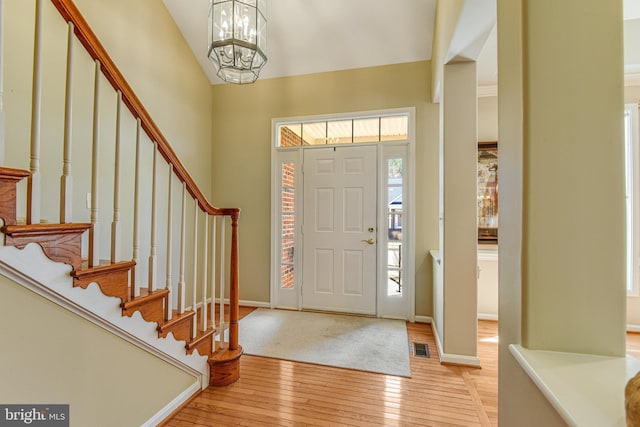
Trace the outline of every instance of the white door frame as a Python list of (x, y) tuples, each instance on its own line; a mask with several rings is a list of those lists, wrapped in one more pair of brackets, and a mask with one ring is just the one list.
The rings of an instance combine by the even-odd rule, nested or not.
[[(302, 302), (300, 281), (302, 276), (302, 247), (303, 189), (302, 182), (303, 150), (324, 147), (328, 145), (312, 146), (278, 147), (278, 124), (289, 123), (407, 114), (408, 118), (408, 138), (404, 141), (396, 141), (369, 143), (358, 143), (357, 145), (376, 145), (378, 154), (378, 226), (377, 239), (380, 243), (378, 247), (377, 295), (376, 312), (377, 317), (398, 318), (415, 321), (415, 107), (330, 115), (278, 118), (272, 119), (271, 172), (271, 258), (270, 307), (302, 310)], [(389, 297), (384, 293), (388, 282), (385, 254), (386, 244), (387, 214), (386, 160), (398, 156), (402, 156), (406, 165), (404, 174), (403, 213), (404, 228), (411, 231), (403, 235), (403, 264), (404, 279), (402, 299)], [(282, 270), (280, 261), (282, 252), (281, 241), (281, 170), (283, 162), (294, 165), (296, 170), (295, 185), (295, 246), (298, 250), (294, 258), (295, 282), (293, 288), (285, 289), (280, 286)]]

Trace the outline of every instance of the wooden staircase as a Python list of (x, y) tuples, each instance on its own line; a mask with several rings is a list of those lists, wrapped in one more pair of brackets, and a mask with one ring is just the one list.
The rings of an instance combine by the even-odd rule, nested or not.
[[(104, 295), (119, 298), (123, 316), (131, 316), (138, 310), (145, 321), (157, 323), (157, 331), (160, 338), (166, 337), (171, 333), (175, 339), (185, 341), (185, 351), (190, 354), (197, 350), (200, 355), (208, 357), (211, 368), (210, 385), (226, 385), (236, 381), (239, 377), (238, 360), (242, 353), (241, 349), (234, 351), (224, 350), (213, 353), (213, 339), (216, 332), (215, 319), (210, 319), (207, 329), (192, 336), (197, 319), (196, 312), (188, 309), (181, 314), (172, 309), (172, 317), (168, 316), (170, 308), (168, 289), (150, 290), (142, 287), (136, 297), (132, 289), (131, 276), (136, 263), (132, 261), (108, 263), (95, 267), (89, 267), (81, 261), (81, 235), (91, 228), (91, 224), (38, 224), (16, 225), (16, 185), (20, 180), (29, 176), (29, 172), (0, 166), (0, 217), (5, 224), (0, 230), (4, 235), (4, 246), (14, 246), (21, 249), (31, 242), (40, 245), (44, 252), (51, 260), (71, 265), (72, 269), (70, 274), (73, 279), (73, 286), (86, 289), (89, 284), (96, 283)], [(204, 313), (209, 312), (211, 306), (207, 306)], [(198, 314), (202, 315), (202, 310), (198, 309)]]
[[(67, 24), (67, 63), (64, 105), (64, 138), (61, 146), (51, 138), (41, 142), (41, 135), (49, 135), (40, 129), (45, 120), (41, 120), (41, 79), (45, 73), (41, 49), (44, 0), (36, 0), (29, 171), (0, 166), (0, 217), (3, 221), (4, 245), (22, 248), (31, 243), (38, 244), (49, 259), (70, 265), (73, 287), (86, 288), (95, 282), (105, 295), (120, 299), (121, 315), (131, 317), (138, 311), (145, 321), (157, 323), (158, 338), (172, 334), (176, 340), (185, 340), (185, 354), (197, 353), (208, 358), (210, 385), (227, 385), (239, 378), (239, 359), (243, 351), (238, 342), (238, 223), (240, 208), (216, 208), (208, 201), (86, 21), (72, 0), (49, 0)], [(70, 223), (74, 215), (71, 136), (74, 98), (72, 80), (73, 50), (77, 40), (94, 64), (94, 92), (80, 94), (90, 97), (93, 104), (93, 124), (83, 124), (92, 128), (91, 159), (83, 159), (91, 168), (82, 168), (82, 175), (76, 178), (91, 184), (91, 218), (89, 223)], [(54, 182), (59, 176), (45, 176), (40, 167), (43, 145), (49, 152), (63, 152), (60, 180), (60, 224), (43, 223), (41, 218), (43, 198), (43, 184)], [(110, 239), (101, 241), (105, 223), (100, 221), (98, 200), (103, 187), (104, 172), (100, 166), (111, 161), (116, 165), (113, 174), (113, 216)], [(158, 188), (167, 192), (166, 234), (162, 237), (166, 246), (164, 261), (166, 282), (159, 287), (157, 240)], [(135, 151), (135, 165), (133, 169), (120, 166), (121, 115), (128, 114), (136, 123), (135, 144), (129, 151)], [(100, 121), (100, 88), (102, 80), (108, 82), (116, 96), (117, 110), (114, 123)], [(121, 260), (119, 255), (123, 245), (121, 213), (129, 215), (133, 226), (133, 255), (131, 260)], [(112, 126), (115, 131), (115, 158), (107, 160), (101, 159), (100, 127)], [(140, 223), (151, 224), (148, 240), (143, 243), (150, 253), (146, 279), (138, 272), (141, 262), (139, 255)], [(215, 303), (217, 282), (221, 305), (227, 297), (224, 291), (228, 285), (229, 323), (223, 321), (216, 327), (211, 304)], [(17, 224), (18, 183), (27, 177), (26, 204), (26, 224)], [(127, 190), (133, 189), (134, 208), (120, 211), (121, 181), (128, 183)], [(180, 268), (177, 284), (171, 273), (174, 235), (179, 236)], [(141, 219), (142, 188), (151, 188), (150, 218)], [(142, 166), (143, 144), (153, 145), (153, 170)], [(172, 218), (179, 198), (173, 198), (173, 189), (179, 183), (182, 188), (181, 213)], [(162, 188), (157, 167), (163, 160), (168, 171), (168, 185)], [(110, 261), (102, 261), (100, 257), (101, 242), (110, 243)], [(228, 325), (229, 342), (213, 343), (216, 332), (222, 337)], [(187, 231), (187, 200), (194, 215)], [(87, 230), (88, 248), (83, 252), (84, 234)], [(230, 229), (230, 245), (225, 236), (225, 229)], [(7, 150), (22, 143), (11, 141)], [(187, 244), (192, 252), (186, 262)], [(191, 283), (187, 289), (185, 278), (188, 274)], [(139, 286), (142, 280), (146, 280), (148, 288)], [(190, 296), (191, 308), (184, 303)], [(82, 253), (88, 253), (88, 260), (83, 260)], [(218, 267), (219, 276), (213, 275)], [(229, 245), (230, 253), (224, 254)]]

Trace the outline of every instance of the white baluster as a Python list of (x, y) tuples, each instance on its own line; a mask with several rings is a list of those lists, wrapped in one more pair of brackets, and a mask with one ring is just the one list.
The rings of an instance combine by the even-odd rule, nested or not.
[(183, 314), (185, 310), (185, 294), (186, 290), (185, 279), (185, 267), (186, 225), (186, 183), (183, 181), (182, 198), (181, 230), (180, 253), (180, 275), (178, 285), (178, 313)]
[[(194, 209), (194, 243), (193, 264), (192, 303), (192, 310), (197, 314), (197, 271), (198, 237), (198, 225), (197, 227), (198, 219), (198, 214), (199, 208), (197, 199), (196, 198)], [(197, 317), (194, 317), (192, 333), (192, 339), (197, 335)]]
[(122, 94), (119, 90), (117, 96), (116, 122), (115, 137), (115, 159), (114, 182), (114, 205), (113, 218), (111, 230), (111, 263), (116, 263), (120, 258), (120, 238), (121, 234), (120, 225), (120, 199), (119, 195), (120, 191), (120, 138), (121, 116)]
[(140, 275), (139, 258), (139, 200), (140, 175), (141, 161), (140, 150), (141, 122), (140, 118), (137, 119), (136, 138), (136, 145), (134, 181), (134, 207), (133, 230), (133, 261), (136, 263), (134, 267), (133, 276), (131, 286), (131, 297), (133, 298), (139, 296), (139, 279)]
[(33, 66), (31, 126), (30, 165), (30, 175), (28, 181), (27, 216), (27, 222), (30, 224), (36, 224), (40, 222), (41, 214), (41, 185), (40, 162), (41, 100), (41, 84), (42, 80), (41, 73), (42, 16), (42, 8), (43, 0), (36, 0), (35, 11), (34, 57)]
[(219, 348), (224, 348), (224, 340), (225, 322), (224, 318), (225, 284), (224, 272), (225, 258), (225, 216), (221, 216), (220, 239), (220, 274), (219, 278), (220, 294), (220, 318), (219, 335)]
[[(208, 312), (207, 307), (207, 275), (208, 263), (208, 216), (205, 211), (204, 226), (203, 260), (202, 275), (202, 306), (201, 327), (201, 331), (206, 331), (207, 327)], [(212, 296), (212, 304), (213, 302), (213, 294)]]
[(157, 258), (156, 254), (157, 250), (156, 246), (157, 232), (156, 219), (157, 211), (156, 213), (157, 179), (157, 158), (158, 154), (157, 143), (154, 141), (153, 165), (152, 172), (152, 191), (151, 214), (151, 230), (150, 235), (151, 243), (149, 261), (148, 288), (149, 293), (154, 292), (157, 282)]
[(99, 61), (95, 59), (93, 120), (92, 149), (92, 171), (91, 194), (91, 222), (92, 226), (89, 235), (89, 267), (99, 266), (99, 250), (100, 246), (98, 216), (99, 200), (98, 194), (99, 184), (99, 146), (100, 124), (99, 112), (100, 90), (100, 72), (101, 66)]
[[(216, 217), (211, 215), (212, 226), (211, 253), (210, 281), (211, 287), (211, 299), (210, 316), (212, 327), (215, 327), (215, 295), (216, 263)], [(212, 351), (215, 351), (215, 340), (212, 344)]]
[(68, 26), (67, 53), (66, 72), (65, 99), (64, 133), (63, 172), (61, 179), (60, 214), (60, 223), (72, 223), (73, 199), (73, 179), (71, 171), (72, 143), (72, 98), (73, 54), (74, 24), (69, 21)]
[(172, 189), (173, 165), (169, 163), (168, 202), (167, 225), (167, 244), (166, 267), (166, 288), (169, 292), (167, 300), (168, 305), (166, 318), (171, 321), (172, 317), (172, 245), (172, 218), (173, 214), (172, 203)]

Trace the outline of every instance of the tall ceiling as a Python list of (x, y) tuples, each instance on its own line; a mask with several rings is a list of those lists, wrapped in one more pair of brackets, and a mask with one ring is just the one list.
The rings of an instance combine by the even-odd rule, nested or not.
[[(364, 0), (267, 0), (267, 51), (268, 61), (261, 73), (262, 79), (366, 67), (423, 60), (431, 57), (432, 30), (434, 21), (436, 0), (396, 0), (392, 2)], [(213, 66), (206, 57), (209, 0), (163, 0), (185, 38), (213, 84), (222, 82), (215, 75)]]
[[(392, 64), (431, 59), (434, 24), (437, 0), (267, 0), (268, 6), (267, 62), (259, 78), (264, 79)], [(495, 26), (495, 8), (490, 7), (495, 1), (466, 0), (447, 59), (460, 56), (477, 60), (479, 86), (490, 86), (497, 84), (497, 38)], [(212, 84), (223, 83), (215, 74), (213, 66), (207, 58), (207, 22), (210, 0), (162, 0)], [(625, 19), (640, 19), (640, 0), (624, 0)], [(637, 68), (632, 65), (627, 70)]]

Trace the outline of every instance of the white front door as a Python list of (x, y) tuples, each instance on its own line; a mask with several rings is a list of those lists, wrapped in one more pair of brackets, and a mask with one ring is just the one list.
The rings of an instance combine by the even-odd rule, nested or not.
[(377, 150), (375, 146), (342, 146), (336, 147), (304, 150), (304, 192), (302, 308), (376, 315), (376, 285), (377, 269), (376, 260), (377, 188), (376, 184), (377, 170)]

